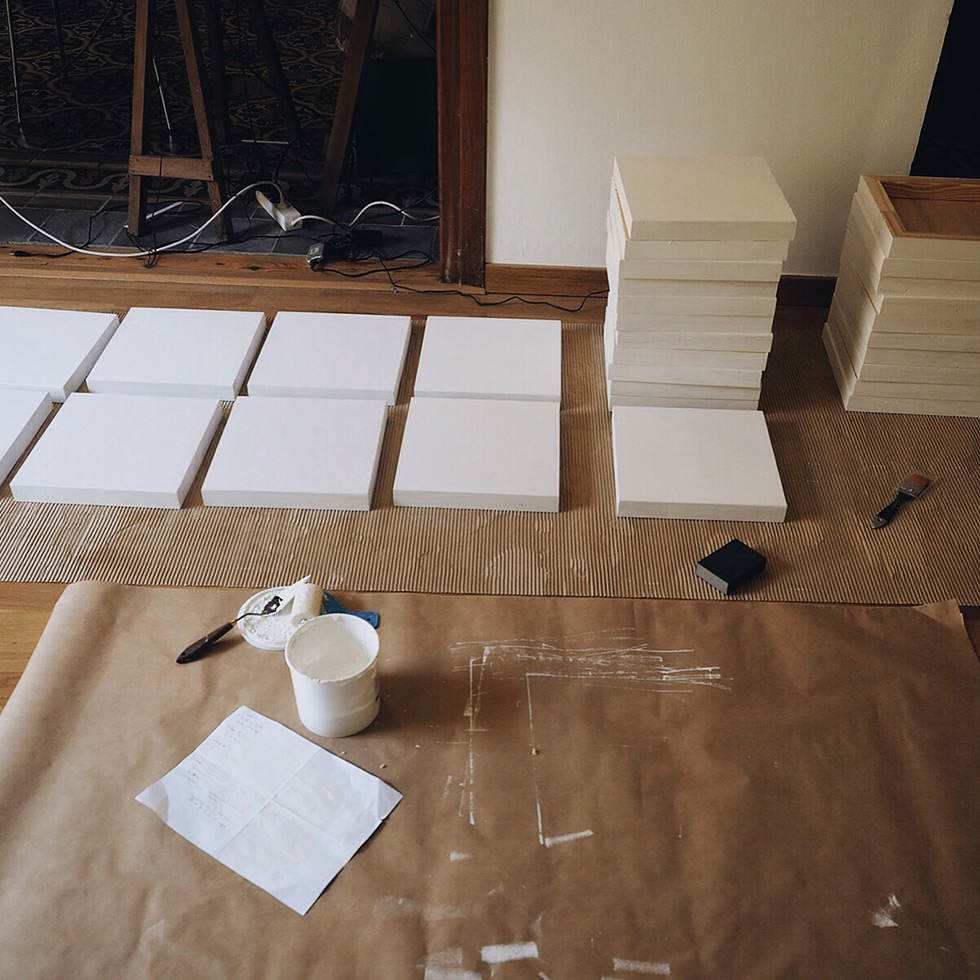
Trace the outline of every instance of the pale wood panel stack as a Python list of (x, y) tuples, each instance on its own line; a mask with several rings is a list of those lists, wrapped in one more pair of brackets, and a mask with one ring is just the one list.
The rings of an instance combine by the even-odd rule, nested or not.
[(980, 182), (949, 178), (861, 176), (849, 214), (836, 289), (823, 339), (846, 410), (859, 411), (980, 417)]
[(605, 322), (607, 385), (610, 406), (644, 406), (741, 409), (757, 409), (762, 375), (771, 345), (771, 326), (782, 263), (795, 232), (796, 220), (766, 162), (761, 157), (631, 157), (614, 159), (610, 206), (607, 217), (607, 267), (610, 291)]

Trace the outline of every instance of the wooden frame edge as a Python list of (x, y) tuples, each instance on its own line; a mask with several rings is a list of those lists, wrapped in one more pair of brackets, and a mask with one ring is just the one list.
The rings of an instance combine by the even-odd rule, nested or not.
[(480, 287), (484, 285), (486, 260), (487, 112), (489, 0), (438, 0), (436, 8), (437, 28), (439, 211), (439, 247), (440, 275), (443, 282)]

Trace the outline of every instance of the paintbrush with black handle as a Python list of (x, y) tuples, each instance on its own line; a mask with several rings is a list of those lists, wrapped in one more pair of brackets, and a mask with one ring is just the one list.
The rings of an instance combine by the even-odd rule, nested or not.
[(926, 477), (912, 472), (898, 485), (895, 498), (872, 519), (871, 527), (875, 529), (883, 527), (891, 521), (903, 503), (920, 496), (930, 482)]

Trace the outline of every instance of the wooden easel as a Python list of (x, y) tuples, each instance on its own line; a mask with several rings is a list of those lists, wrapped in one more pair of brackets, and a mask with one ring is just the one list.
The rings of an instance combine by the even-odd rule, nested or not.
[[(150, 155), (145, 153), (145, 113), (151, 85), (152, 41), (153, 18), (156, 0), (137, 0), (135, 42), (131, 140), (129, 164), (129, 196), (128, 225), (131, 233), (138, 235), (144, 232), (147, 191), (146, 178), (173, 177), (206, 182), (213, 213), (223, 205), (226, 193), (217, 155), (214, 123), (209, 102), (204, 96), (204, 77), (200, 43), (197, 26), (187, 0), (173, 0), (176, 11), (201, 152), (200, 158)], [(227, 225), (222, 215), (214, 222), (218, 235), (227, 237)]]

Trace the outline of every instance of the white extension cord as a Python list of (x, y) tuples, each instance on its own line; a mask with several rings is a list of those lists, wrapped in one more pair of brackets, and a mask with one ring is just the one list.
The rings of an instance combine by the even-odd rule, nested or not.
[(297, 228), (301, 228), (304, 220), (297, 209), (282, 198), (277, 205), (267, 195), (257, 190), (255, 194), (256, 202), (262, 206), (273, 218), (283, 231), (287, 231)]

